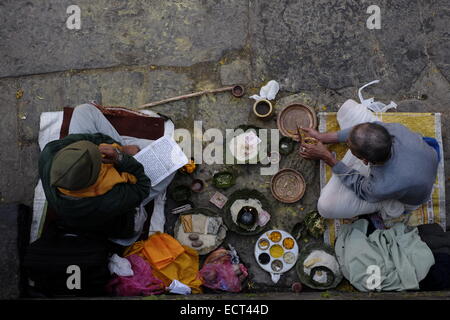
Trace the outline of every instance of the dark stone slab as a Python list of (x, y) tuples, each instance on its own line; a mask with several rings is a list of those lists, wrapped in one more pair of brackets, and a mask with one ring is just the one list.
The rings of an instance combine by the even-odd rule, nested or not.
[[(188, 66), (201, 62), (218, 60), (225, 51), (243, 47), (245, 43), (248, 5), (246, 1), (229, 0), (225, 1), (213, 1), (191, 0), (173, 2), (164, 0), (150, 1), (135, 0), (131, 1), (108, 0), (92, 1), (47, 0), (43, 1), (1, 1), (0, 6), (0, 40), (0, 53), (0, 77), (53, 72), (72, 69), (81, 69), (102, 68), (121, 65), (153, 64), (171, 66)], [(71, 30), (67, 28), (66, 21), (69, 16), (66, 12), (67, 8), (75, 3), (81, 10), (81, 29)]]
[(304, 1), (278, 1), (250, 0), (252, 46), (255, 53), (252, 58), (258, 77), (265, 78), (270, 77), (281, 80), (284, 89), (291, 91), (321, 89), (327, 88), (336, 89), (361, 85), (375, 79), (383, 79), (378, 89), (387, 94), (394, 94), (399, 90), (408, 89), (420, 74), (427, 64), (429, 39), (440, 45), (435, 47), (436, 54), (433, 59), (441, 65), (448, 66), (448, 51), (444, 49), (448, 44), (448, 36), (443, 31), (443, 21), (448, 14), (447, 10), (440, 10), (449, 4), (434, 4), (425, 10), (420, 6), (421, 1), (400, 0), (395, 2), (385, 0), (376, 2), (381, 10), (381, 29), (368, 30), (366, 22), (370, 15), (365, 11), (372, 3), (365, 1), (357, 2), (348, 0), (336, 2), (308, 0)]
[(426, 2), (419, 1), (419, 7), (421, 7), (421, 16), (422, 28), (426, 35), (426, 53), (429, 58), (437, 67), (447, 80), (450, 80), (450, 36), (448, 30), (448, 22), (450, 18), (450, 2), (443, 0), (439, 0), (435, 1), (424, 1)]

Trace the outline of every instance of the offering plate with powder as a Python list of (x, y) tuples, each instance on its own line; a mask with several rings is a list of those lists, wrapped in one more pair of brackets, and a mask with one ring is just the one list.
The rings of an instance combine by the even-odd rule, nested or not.
[(257, 241), (254, 250), (255, 258), (260, 267), (271, 274), (272, 282), (277, 283), (281, 275), (291, 269), (296, 263), (298, 256), (298, 244), (290, 234), (282, 230), (270, 230), (261, 235)]

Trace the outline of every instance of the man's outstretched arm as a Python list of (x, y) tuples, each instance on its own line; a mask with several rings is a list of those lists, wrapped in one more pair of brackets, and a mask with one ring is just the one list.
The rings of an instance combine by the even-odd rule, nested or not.
[(331, 132), (321, 133), (315, 129), (311, 128), (302, 128), (303, 131), (309, 136), (316, 139), (325, 144), (330, 144), (337, 143), (345, 141), (345, 138), (344, 140), (340, 140), (340, 138), (339, 133), (344, 131), (344, 130), (336, 132)]
[(371, 179), (362, 175), (356, 170), (350, 168), (341, 161), (337, 160), (329, 150), (320, 141), (316, 144), (302, 144), (300, 150), (300, 154), (304, 159), (322, 160), (332, 168), (333, 173), (338, 176), (343, 184), (355, 192), (358, 197), (369, 202), (377, 202), (388, 198), (384, 195), (376, 195), (373, 191)]

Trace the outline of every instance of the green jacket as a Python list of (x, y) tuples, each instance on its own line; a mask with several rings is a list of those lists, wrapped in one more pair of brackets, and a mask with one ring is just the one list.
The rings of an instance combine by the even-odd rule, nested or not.
[(94, 232), (100, 235), (116, 238), (128, 238), (134, 235), (134, 217), (138, 206), (148, 196), (150, 189), (150, 179), (146, 176), (142, 165), (131, 156), (124, 154), (123, 159), (115, 168), (120, 172), (126, 172), (134, 175), (138, 179), (136, 184), (121, 183), (116, 185), (107, 193), (97, 197), (73, 199), (62, 197), (56, 187), (50, 186), (50, 170), (54, 155), (61, 149), (72, 143), (82, 140), (90, 141), (98, 145), (102, 143), (112, 144), (117, 142), (107, 135), (97, 134), (70, 134), (63, 139), (52, 141), (46, 145), (39, 158), (39, 173), (49, 206), (54, 209), (62, 225), (85, 232)]

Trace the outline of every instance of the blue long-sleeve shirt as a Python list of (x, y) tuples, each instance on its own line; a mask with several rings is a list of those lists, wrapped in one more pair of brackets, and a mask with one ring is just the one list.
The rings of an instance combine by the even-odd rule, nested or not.
[[(397, 123), (390, 123), (374, 122), (385, 127), (393, 139), (391, 151), (391, 155), (388, 161), (381, 165), (371, 165), (369, 177), (363, 176), (340, 161), (332, 168), (333, 173), (337, 174), (343, 184), (354, 191), (360, 198), (369, 202), (377, 202), (390, 199), (395, 199), (405, 204), (414, 205), (419, 205), (425, 202), (429, 199), (436, 178), (438, 163), (438, 159), (436, 151), (425, 142), (423, 141), (422, 136)], [(338, 132), (338, 138), (340, 142), (346, 141), (352, 128), (348, 128)]]

